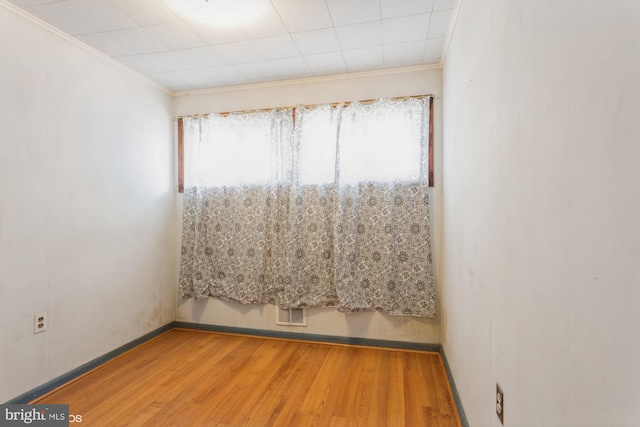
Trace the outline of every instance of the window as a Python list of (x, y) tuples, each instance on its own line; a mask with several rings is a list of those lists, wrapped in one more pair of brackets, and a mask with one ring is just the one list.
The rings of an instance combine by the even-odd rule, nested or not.
[[(291, 110), (276, 110), (235, 113), (212, 114), (204, 121), (188, 124), (185, 131), (182, 117), (178, 121), (179, 143), (179, 192), (183, 191), (185, 185), (199, 185), (209, 187), (224, 187), (242, 185), (265, 185), (276, 176), (285, 179), (286, 174), (293, 173), (292, 179), (302, 184), (329, 184), (338, 179), (343, 183), (355, 184), (364, 181), (387, 181), (408, 180), (428, 172), (429, 185), (433, 186), (433, 112), (432, 97), (425, 100), (418, 99), (413, 103), (404, 103), (402, 109), (395, 108), (399, 100), (387, 100), (373, 104), (356, 103), (344, 105), (323, 105), (311, 107), (301, 107)], [(298, 156), (298, 171), (290, 170), (293, 155)], [(210, 144), (198, 144), (197, 138), (214, 142)], [(338, 137), (341, 141), (340, 153), (336, 153)], [(422, 168), (419, 159), (427, 161), (427, 168)], [(274, 145), (275, 135), (284, 140)], [(185, 151), (185, 132), (193, 137), (187, 139)], [(428, 103), (427, 108), (420, 108), (420, 102)], [(429, 114), (425, 121), (421, 114)], [(423, 139), (429, 142), (423, 145)], [(423, 152), (426, 145), (428, 152)]]
[(298, 323), (304, 315), (303, 307), (336, 307), (342, 311), (380, 310), (395, 315), (435, 316), (435, 292), (430, 251), (429, 201), (428, 183), (431, 99), (423, 98), (393, 99), (309, 107), (194, 117), (181, 120), (184, 148), (181, 152), (186, 164), (180, 285), (180, 297), (197, 298), (215, 297), (247, 304), (278, 304), (278, 315), (287, 324)]
[[(421, 176), (421, 159), (426, 159), (427, 153), (422, 152), (423, 143), (428, 137), (425, 117), (426, 109), (423, 103), (427, 100), (417, 100), (403, 101), (385, 100), (372, 104), (353, 103), (344, 107), (333, 108), (329, 106), (304, 110), (302, 128), (298, 133), (300, 148), (300, 180), (302, 184), (322, 184), (331, 183), (338, 179), (341, 183), (356, 184), (360, 182), (373, 181), (381, 182), (411, 180)], [(341, 141), (338, 153), (336, 140)]]
[(277, 157), (281, 149), (273, 144), (287, 144), (292, 135), (282, 141), (279, 137), (283, 125), (289, 133), (292, 128), (292, 119), (290, 112), (273, 110), (240, 114), (210, 115), (204, 120), (190, 121), (185, 130), (192, 137), (187, 139), (187, 146), (185, 152), (185, 182), (189, 185), (195, 185), (207, 187), (222, 187), (242, 185), (266, 185), (272, 180), (273, 163), (282, 161)]

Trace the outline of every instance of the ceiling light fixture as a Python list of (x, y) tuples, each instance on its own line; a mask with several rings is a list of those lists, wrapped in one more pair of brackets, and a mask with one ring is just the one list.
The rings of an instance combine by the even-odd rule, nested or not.
[(258, 21), (271, 5), (270, 0), (162, 0), (183, 19), (205, 23), (214, 26), (242, 26)]

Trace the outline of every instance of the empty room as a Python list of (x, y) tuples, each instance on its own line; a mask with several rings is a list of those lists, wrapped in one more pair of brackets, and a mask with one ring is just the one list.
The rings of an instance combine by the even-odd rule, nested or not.
[(640, 118), (640, 1), (629, 0), (0, 0), (0, 357), (0, 425), (159, 426), (469, 426), (613, 427), (640, 426)]

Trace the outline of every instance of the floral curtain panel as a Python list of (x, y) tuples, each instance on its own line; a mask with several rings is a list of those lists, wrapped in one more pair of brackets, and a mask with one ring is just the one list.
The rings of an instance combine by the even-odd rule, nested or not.
[(283, 197), (289, 184), (293, 137), (293, 120), (290, 113), (274, 111), (223, 116), (213, 115), (184, 119), (186, 185), (183, 201), (183, 224), (179, 297), (205, 298), (210, 296), (242, 303), (276, 303), (276, 271), (283, 261), (283, 236), (280, 231), (283, 224)]
[(435, 294), (430, 249), (427, 150), (427, 100), (423, 98), (399, 101), (381, 100), (373, 104), (354, 103), (345, 108), (340, 121), (336, 166), (337, 206), (335, 216), (335, 282), (342, 310), (355, 311), (376, 309), (395, 315), (433, 316), (435, 312)]
[(242, 303), (277, 303), (285, 307), (337, 307), (342, 311), (380, 310), (394, 315), (435, 316), (435, 289), (431, 264), (427, 178), (427, 160), (428, 98), (397, 101), (381, 100), (373, 104), (354, 103), (336, 107), (296, 108), (294, 121), (290, 110), (221, 116), (213, 115), (185, 119), (186, 186), (184, 199), (180, 297), (201, 299), (211, 296)]

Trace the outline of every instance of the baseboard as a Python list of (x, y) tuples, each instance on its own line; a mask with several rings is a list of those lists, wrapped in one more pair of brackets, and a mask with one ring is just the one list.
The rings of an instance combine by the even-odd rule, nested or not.
[(291, 332), (223, 326), (185, 322), (175, 321), (173, 327), (178, 328), (216, 332), (231, 333), (264, 337), (291, 339), (305, 341), (334, 343), (338, 344), (357, 345), (376, 347), (437, 352), (441, 352), (441, 348), (440, 344), (419, 343), (351, 337), (300, 333)]
[(443, 347), (441, 345), (440, 349), (440, 353), (445, 369), (447, 376), (459, 415), (460, 421), (463, 427), (469, 427), (469, 424), (465, 414), (461, 400), (455, 384), (454, 378), (453, 376)]
[(310, 334), (224, 326), (174, 321), (169, 323), (95, 359), (17, 397), (6, 402), (6, 404), (26, 404), (115, 358), (124, 353), (163, 333), (175, 328), (239, 334), (265, 337), (291, 339), (316, 342), (323, 342), (352, 345), (361, 345), (375, 347), (438, 352), (441, 356), (456, 404), (461, 422), (463, 427), (469, 426), (444, 350), (440, 344), (421, 343), (349, 337), (314, 334)]
[(96, 368), (110, 360), (165, 332), (174, 328), (174, 322), (171, 322), (142, 336), (97, 358), (43, 384), (29, 391), (6, 402), (6, 404), (26, 404), (32, 401), (82, 375)]

